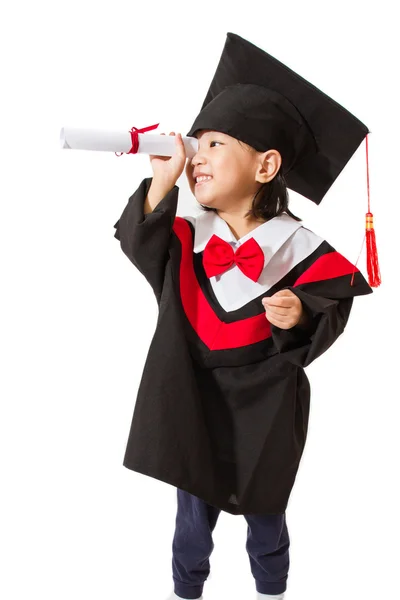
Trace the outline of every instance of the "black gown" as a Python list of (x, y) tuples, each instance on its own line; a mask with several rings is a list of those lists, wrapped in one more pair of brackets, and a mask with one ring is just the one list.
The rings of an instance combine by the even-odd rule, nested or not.
[[(159, 308), (156, 329), (150, 345), (137, 395), (123, 466), (180, 488), (231, 514), (279, 514), (286, 510), (306, 440), (309, 414), (310, 386), (304, 368), (329, 348), (343, 331), (348, 320), (354, 296), (368, 294), (373, 291), (359, 270), (325, 241), (266, 292), (236, 310), (227, 312), (219, 305), (202, 265), (202, 253), (193, 253), (194, 228), (190, 221), (176, 215), (179, 188), (175, 186), (161, 201), (152, 213), (144, 215), (143, 206), (152, 178), (145, 178), (135, 191), (114, 227), (123, 252), (152, 286)], [(269, 324), (260, 298), (288, 289), (299, 297), (308, 317), (308, 327), (295, 326), (287, 330)]]

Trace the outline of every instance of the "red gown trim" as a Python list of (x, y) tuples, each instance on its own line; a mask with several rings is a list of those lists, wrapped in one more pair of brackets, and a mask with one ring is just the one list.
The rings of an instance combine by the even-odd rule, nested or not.
[[(190, 323), (198, 336), (210, 350), (222, 350), (236, 348), (257, 343), (271, 337), (271, 326), (265, 315), (265, 310), (259, 315), (239, 320), (232, 323), (226, 323), (220, 320), (209, 303), (197, 279), (193, 264), (193, 250), (192, 235), (188, 221), (181, 217), (175, 217), (173, 230), (179, 239), (182, 247), (180, 270), (180, 294), (185, 313)], [(331, 252), (320, 257), (298, 278), (293, 287), (305, 283), (341, 276), (353, 272), (354, 267), (347, 259), (337, 252)]]

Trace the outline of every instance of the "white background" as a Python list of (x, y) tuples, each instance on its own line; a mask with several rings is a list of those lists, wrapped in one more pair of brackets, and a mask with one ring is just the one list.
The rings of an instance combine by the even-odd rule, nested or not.
[[(374, 216), (383, 284), (368, 296), (356, 298), (347, 328), (336, 344), (307, 369), (313, 390), (308, 441), (287, 511), (291, 545), (291, 566), (286, 600), (317, 600), (397, 598), (399, 528), (398, 451), (399, 398), (397, 365), (399, 220), (398, 29), (394, 2), (260, 2), (148, 2), (40, 1), (14, 2), (2, 11), (0, 38), (2, 62), (1, 127), (1, 264), (2, 268), (1, 351), (1, 597), (7, 600), (165, 600), (172, 589), (171, 564), (177, 489), (121, 466), (140, 378), (157, 319), (157, 305), (152, 290), (122, 252), (112, 228), (141, 179), (153, 175), (148, 157), (59, 149), (60, 127), (130, 128), (160, 123), (158, 132), (187, 132), (199, 111), (218, 62), (228, 30), (245, 37), (286, 64), (342, 104), (369, 127), (371, 206)], [(363, 143), (319, 206), (291, 192), (291, 210), (354, 263), (361, 249), (367, 205), (365, 147)], [(252, 600), (256, 592), (245, 547), (246, 525), (244, 518), (222, 513), (214, 534), (215, 548), (211, 558), (212, 575), (205, 585), (204, 600)], [(199, 213), (183, 174), (180, 180), (179, 215)], [(366, 277), (365, 243), (358, 266)]]

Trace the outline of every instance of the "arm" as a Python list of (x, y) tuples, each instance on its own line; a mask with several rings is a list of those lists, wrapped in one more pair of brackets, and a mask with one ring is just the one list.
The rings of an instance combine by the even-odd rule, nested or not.
[(166, 188), (157, 183), (154, 178), (152, 178), (150, 187), (148, 191), (145, 199), (144, 208), (144, 215), (148, 214), (154, 211), (154, 210), (165, 196), (170, 192), (170, 188)]
[(283, 329), (271, 324), (271, 332), (274, 343), (279, 353), (284, 355), (287, 360), (301, 367), (307, 366), (330, 347), (343, 332), (349, 318), (354, 298), (331, 299), (313, 295), (297, 288), (289, 288), (301, 300), (303, 308), (303, 321), (290, 329)]
[(145, 277), (152, 287), (158, 300), (161, 295), (164, 278), (165, 269), (169, 256), (169, 244), (178, 203), (178, 189), (176, 185), (169, 191), (161, 190), (158, 186), (150, 191), (152, 178), (145, 178), (129, 200), (119, 219), (114, 226), (115, 230), (114, 237), (119, 241), (123, 252), (135, 266)]

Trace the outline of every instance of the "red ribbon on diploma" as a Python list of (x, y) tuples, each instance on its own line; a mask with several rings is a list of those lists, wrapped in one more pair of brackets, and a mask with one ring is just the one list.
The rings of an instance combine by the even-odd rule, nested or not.
[[(159, 123), (157, 124), (139, 129), (133, 126), (129, 132), (131, 135), (132, 145), (130, 150), (126, 154), (136, 154), (139, 148), (139, 144), (138, 133), (144, 133), (148, 131), (156, 129), (159, 125)], [(116, 156), (120, 157), (125, 152), (122, 152), (119, 154), (115, 152)]]

